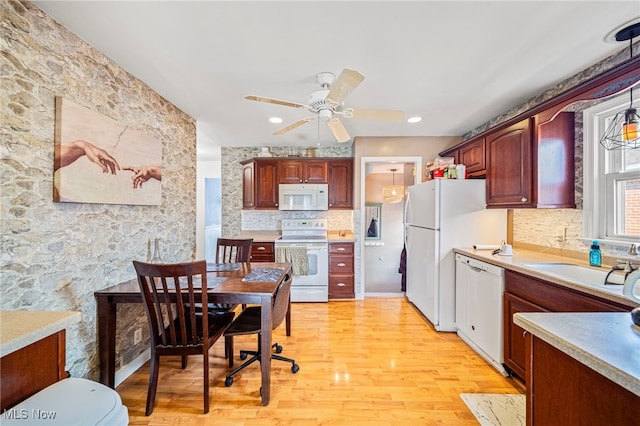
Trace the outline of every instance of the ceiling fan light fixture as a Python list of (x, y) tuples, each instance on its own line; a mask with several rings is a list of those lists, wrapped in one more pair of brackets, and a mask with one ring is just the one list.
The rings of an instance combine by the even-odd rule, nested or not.
[(420, 116), (413, 116), (409, 118), (408, 117), (407, 122), (412, 124), (417, 123), (422, 121), (422, 117)]
[(395, 185), (395, 173), (398, 169), (389, 169), (392, 173), (392, 185), (383, 187), (383, 197), (385, 202), (390, 203), (397, 203), (402, 201), (404, 197), (404, 185)]
[[(630, 102), (629, 108), (624, 111), (616, 114), (605, 131), (599, 143), (607, 150), (618, 150), (635, 149), (640, 148), (640, 141), (638, 127), (640, 120), (636, 109), (633, 105), (633, 88), (629, 88)], [(629, 41), (629, 46), (630, 58), (633, 58), (633, 38), (640, 35), (640, 22), (636, 19), (623, 28), (618, 30), (617, 28), (608, 34), (605, 40), (612, 38), (616, 41)]]

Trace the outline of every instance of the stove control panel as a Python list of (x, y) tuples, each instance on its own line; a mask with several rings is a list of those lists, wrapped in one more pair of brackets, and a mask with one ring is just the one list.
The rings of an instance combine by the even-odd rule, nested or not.
[(326, 230), (327, 226), (327, 219), (289, 219), (282, 222), (282, 230), (298, 230), (313, 229)]

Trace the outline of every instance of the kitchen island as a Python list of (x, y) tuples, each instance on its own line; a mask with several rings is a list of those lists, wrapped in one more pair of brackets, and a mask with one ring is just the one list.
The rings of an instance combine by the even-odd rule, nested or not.
[(635, 424), (640, 418), (640, 328), (634, 325), (630, 313), (516, 313), (513, 321), (527, 332), (527, 387), (527, 425), (611, 425)]

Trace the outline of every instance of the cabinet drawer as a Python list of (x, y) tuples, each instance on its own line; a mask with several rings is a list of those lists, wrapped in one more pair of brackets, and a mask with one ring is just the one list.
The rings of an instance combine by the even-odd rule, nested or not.
[(587, 295), (544, 281), (535, 278), (522, 275), (506, 269), (505, 274), (505, 291), (516, 295), (543, 308), (557, 312), (619, 312), (629, 311), (628, 307), (619, 305), (614, 302), (598, 298), (595, 296)]
[(268, 242), (255, 242), (252, 244), (251, 257), (251, 262), (275, 262), (275, 256), (274, 243)]
[(332, 254), (338, 254), (336, 255), (345, 254), (353, 254), (354, 250), (353, 249), (353, 243), (349, 242), (350, 243), (330, 243), (329, 246), (329, 253)]
[(347, 255), (344, 256), (340, 255), (332, 255), (329, 259), (329, 274), (353, 274), (354, 269), (354, 265), (353, 256)]
[(354, 277), (351, 273), (351, 275), (331, 275), (329, 278), (329, 293), (330, 297), (354, 297)]

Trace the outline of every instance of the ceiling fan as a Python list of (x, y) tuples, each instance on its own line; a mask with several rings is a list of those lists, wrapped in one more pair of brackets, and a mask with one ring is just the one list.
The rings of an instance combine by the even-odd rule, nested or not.
[(344, 69), (336, 81), (334, 73), (322, 72), (316, 76), (321, 89), (310, 94), (306, 104), (285, 101), (257, 96), (246, 96), (244, 99), (275, 104), (291, 107), (307, 109), (315, 115), (305, 118), (276, 131), (273, 135), (281, 135), (301, 126), (314, 119), (326, 119), (328, 126), (339, 143), (350, 141), (351, 137), (337, 115), (346, 118), (384, 120), (393, 121), (403, 121), (405, 116), (404, 112), (392, 110), (384, 110), (364, 109), (344, 108), (343, 101), (364, 79), (363, 75), (354, 70)]

